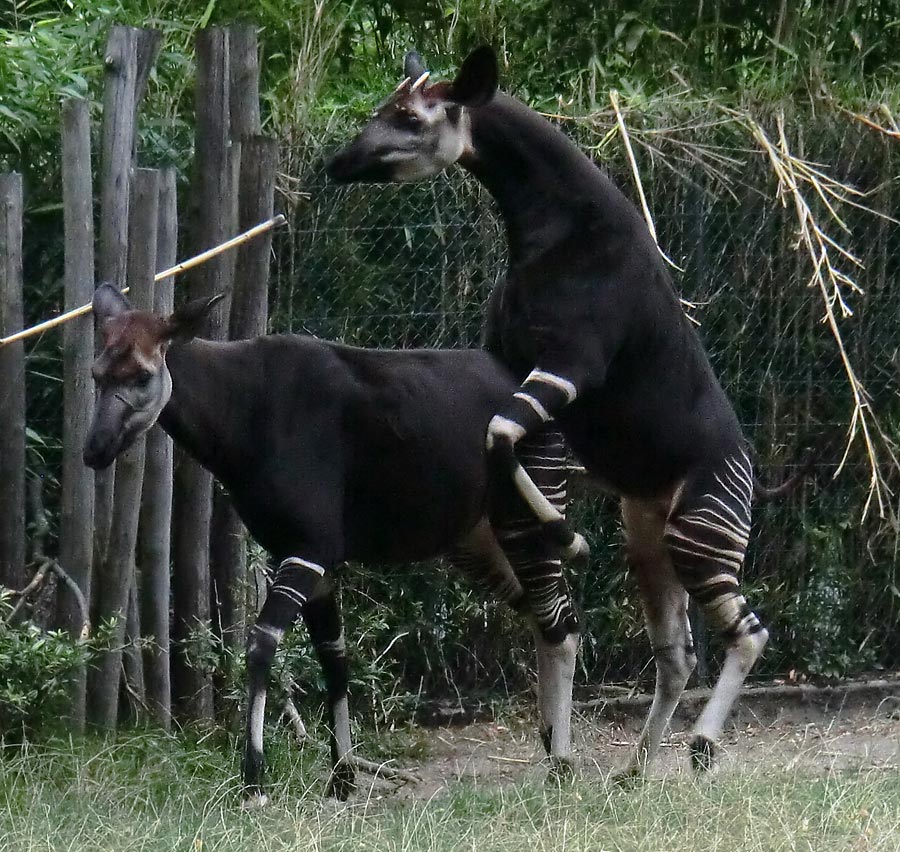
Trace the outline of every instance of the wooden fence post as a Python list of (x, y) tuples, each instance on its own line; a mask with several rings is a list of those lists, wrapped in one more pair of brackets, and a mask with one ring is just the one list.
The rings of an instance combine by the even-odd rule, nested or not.
[[(208, 721), (213, 719), (213, 694), (211, 674), (191, 666), (183, 644), (196, 629), (210, 629), (210, 534), (212, 510), (212, 476), (195, 462), (179, 452), (175, 477), (173, 545), (173, 586), (175, 601), (174, 638), (178, 641), (172, 667), (173, 689), (186, 720)], [(195, 241), (198, 250), (207, 249), (234, 234), (233, 163), (229, 149), (229, 55), (227, 30), (211, 28), (197, 35), (196, 128), (194, 187), (196, 216)], [(190, 277), (188, 292), (190, 299), (208, 296), (230, 289), (235, 258), (229, 253), (215, 258), (200, 268)], [(207, 322), (204, 336), (213, 339), (224, 339), (229, 297), (214, 309)]]
[[(112, 730), (116, 728), (121, 661), (121, 647), (125, 638), (130, 591), (134, 581), (134, 562), (144, 463), (144, 438), (140, 437), (131, 447), (120, 454), (118, 459), (110, 536), (106, 555), (102, 562), (103, 572), (98, 578), (97, 588), (101, 612), (117, 619), (113, 649), (102, 654), (96, 686), (91, 697), (95, 720), (103, 727)], [(128, 279), (131, 288), (130, 300), (136, 308), (152, 309), (156, 263), (156, 242), (159, 190), (158, 171), (138, 168), (134, 176), (129, 232)]]
[[(246, 532), (227, 495), (219, 489), (214, 492), (210, 547), (210, 564), (213, 587), (213, 605), (216, 616), (216, 626), (226, 647), (238, 648), (243, 644), (246, 613)], [(235, 167), (232, 193), (239, 207), (247, 185), (242, 172), (244, 160), (242, 142), (260, 131), (258, 42), (256, 27), (251, 25), (233, 25), (228, 28), (230, 74), (229, 126), (227, 130), (235, 159)], [(252, 337), (265, 332), (266, 298), (262, 299), (263, 320), (261, 328), (257, 322), (259, 305), (248, 306), (246, 301), (257, 298), (259, 290), (256, 282), (239, 278), (235, 271), (228, 332), (228, 339)], [(251, 254), (270, 249), (271, 237), (267, 235), (260, 246), (250, 246)], [(265, 195), (265, 190), (252, 185), (248, 188), (254, 200), (258, 202), (260, 190)], [(245, 303), (238, 311), (238, 323), (235, 327), (235, 299)], [(236, 212), (236, 230), (247, 219)], [(239, 249), (235, 261), (235, 270), (242, 262), (242, 253)], [(262, 219), (251, 219), (251, 226)], [(267, 209), (271, 217), (271, 202)], [(247, 315), (248, 309), (257, 313)], [(257, 170), (251, 178), (259, 176)]]
[[(0, 584), (19, 590), (25, 586), (25, 389), (24, 344), (20, 341), (0, 348)], [(0, 334), (7, 336), (23, 326), (22, 226), (23, 204), (22, 179), (20, 173), (0, 174)]]
[[(87, 315), (70, 322), (63, 327), (64, 418), (62, 492), (61, 496), (59, 562), (80, 589), (86, 602), (91, 600), (91, 584), (94, 472), (83, 463), (82, 454), (92, 415), (93, 401), (90, 367), (93, 356), (93, 319)], [(65, 309), (70, 310), (90, 301), (94, 288), (94, 235), (92, 201), (89, 103), (81, 99), (65, 101), (62, 111), (62, 160), (65, 262)], [(72, 591), (64, 584), (58, 586), (59, 624), (73, 636), (78, 636), (83, 628), (83, 612)], [(82, 668), (73, 679), (71, 713), (72, 725), (77, 732), (83, 731), (85, 720), (86, 671)]]
[[(99, 281), (109, 283), (120, 289), (125, 286), (131, 172), (136, 154), (136, 125), (139, 102), (158, 48), (161, 34), (157, 31), (114, 25), (110, 30), (104, 53), (105, 75), (103, 107), (102, 144), (100, 170), (100, 222), (98, 267)], [(104, 556), (110, 529), (115, 472), (114, 465), (95, 476), (94, 533), (94, 563), (96, 571)]]
[[(153, 644), (146, 648), (144, 662), (147, 704), (150, 712), (160, 726), (167, 731), (171, 725), (170, 634), (169, 614), (170, 598), (170, 533), (172, 511), (173, 444), (171, 438), (157, 425), (152, 428), (146, 438), (144, 477), (136, 559), (139, 571), (140, 585), (141, 619), (144, 634), (153, 637)], [(173, 166), (160, 172), (156, 261), (157, 270), (171, 268), (177, 261), (177, 222), (176, 173)], [(173, 277), (155, 283), (154, 311), (162, 316), (172, 312), (174, 301)]]

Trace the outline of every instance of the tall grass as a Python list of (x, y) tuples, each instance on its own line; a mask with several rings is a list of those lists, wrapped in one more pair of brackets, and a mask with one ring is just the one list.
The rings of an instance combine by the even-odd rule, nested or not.
[(0, 850), (12, 852), (122, 850), (193, 850), (355, 850), (400, 850), (416, 852), (435, 850), (562, 850), (674, 852), (681, 850), (768, 852), (779, 850), (894, 850), (900, 847), (900, 776), (891, 772), (808, 773), (774, 767), (718, 776), (698, 784), (685, 775), (649, 782), (634, 791), (619, 790), (591, 773), (560, 790), (535, 778), (505, 786), (448, 780), (447, 789), (426, 801), (380, 798), (363, 790), (353, 802), (343, 806), (322, 800), (318, 773), (324, 765), (324, 754), (275, 749), (272, 773), (273, 805), (264, 811), (246, 813), (239, 811), (235, 750), (205, 741), (192, 744), (158, 735), (138, 734), (111, 743), (101, 740), (7, 749), (0, 760)]

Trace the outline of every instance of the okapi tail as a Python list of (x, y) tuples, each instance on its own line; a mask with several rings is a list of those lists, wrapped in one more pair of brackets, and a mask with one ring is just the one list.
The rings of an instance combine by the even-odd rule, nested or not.
[(812, 451), (794, 474), (789, 477), (777, 486), (767, 487), (761, 484), (754, 475), (753, 488), (754, 499), (757, 503), (764, 504), (786, 496), (794, 492), (802, 482), (810, 476), (821, 457), (821, 451)]

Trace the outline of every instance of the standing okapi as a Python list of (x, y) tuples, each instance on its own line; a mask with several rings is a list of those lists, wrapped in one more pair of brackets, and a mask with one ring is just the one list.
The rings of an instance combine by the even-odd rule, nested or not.
[(483, 46), (468, 56), (454, 80), (432, 83), (417, 54), (407, 54), (404, 82), (376, 110), (361, 132), (329, 162), (328, 173), (337, 181), (411, 181), (429, 178), (455, 162), (472, 173), (497, 200), (510, 246), (508, 275), (493, 292), (488, 308), (486, 346), (511, 368), (521, 386), (496, 409), (487, 431), (486, 445), (548, 531), (575, 550), (581, 543), (532, 482), (533, 467), (516, 459), (514, 448), (554, 420), (591, 476), (621, 497), (629, 566), (636, 576), (657, 671), (656, 689), (648, 719), (622, 778), (641, 774), (654, 755), (696, 661), (687, 614), (688, 595), (693, 596), (728, 643), (726, 661), (713, 693), (695, 725), (690, 746), (693, 766), (708, 769), (726, 718), (746, 676), (763, 649), (769, 636), (741, 594), (737, 578), (747, 547), (754, 477), (737, 417), (712, 370), (700, 340), (683, 313), (661, 256), (638, 210), (566, 136), (522, 102), (497, 91), (498, 65), (492, 49)]
[[(516, 382), (490, 354), (477, 350), (366, 350), (294, 335), (268, 336), (230, 343), (191, 339), (218, 297), (192, 302), (167, 317), (133, 309), (117, 289), (104, 284), (95, 291), (92, 307), (104, 345), (91, 370), (99, 392), (83, 458), (91, 468), (104, 468), (156, 422), (229, 490), (235, 507), (250, 533), (279, 563), (269, 595), (248, 637), (249, 702), (243, 775), (249, 803), (262, 803), (263, 725), (268, 678), (278, 643), (299, 616), (305, 622), (324, 672), (330, 714), (332, 762), (330, 793), (345, 799), (354, 786), (347, 695), (348, 675), (344, 636), (332, 581), (333, 568), (347, 559), (386, 562), (419, 560), (443, 553), (476, 584), (519, 611), (532, 626), (538, 651), (538, 694), (543, 738), (569, 726), (574, 644), (556, 639), (570, 634), (574, 617), (557, 556), (513, 486), (488, 489), (484, 435), (492, 415), (516, 389)], [(540, 487), (560, 512), (566, 507), (566, 467), (546, 465)]]

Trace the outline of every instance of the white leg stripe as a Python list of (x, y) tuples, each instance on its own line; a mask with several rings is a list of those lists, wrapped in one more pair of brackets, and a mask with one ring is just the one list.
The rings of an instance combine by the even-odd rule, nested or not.
[(335, 702), (333, 709), (334, 723), (334, 734), (337, 747), (338, 761), (350, 755), (352, 748), (350, 736), (350, 723), (349, 716), (348, 701), (346, 696), (343, 696)]
[(251, 632), (261, 633), (268, 636), (277, 643), (280, 643), (285, 633), (283, 629), (260, 623), (255, 623), (251, 629)]
[(250, 710), (250, 734), (251, 744), (254, 750), (261, 753), (263, 749), (263, 733), (266, 698), (266, 690), (260, 690), (253, 698)]
[(515, 393), (513, 396), (529, 404), (535, 412), (536, 412), (543, 422), (548, 422), (551, 418), (551, 416), (539, 401), (529, 394), (521, 391)]
[(320, 576), (324, 576), (325, 570), (322, 566), (295, 556), (284, 559), (279, 566), (279, 571), (287, 567), (295, 566), (309, 569)]
[(566, 394), (569, 404), (577, 397), (577, 390), (574, 384), (570, 381), (557, 375), (538, 369), (533, 369), (523, 384), (527, 384), (530, 381), (536, 381), (551, 385), (561, 390)]
[(514, 444), (520, 440), (526, 433), (526, 430), (519, 424), (514, 421), (499, 415), (495, 415), (489, 423), (486, 441), (486, 447), (488, 451), (492, 450), (497, 438), (502, 435), (506, 437)]
[(563, 520), (563, 517), (544, 496), (521, 465), (517, 465), (514, 474), (514, 481), (521, 496), (527, 501), (533, 512), (541, 522), (545, 523)]

